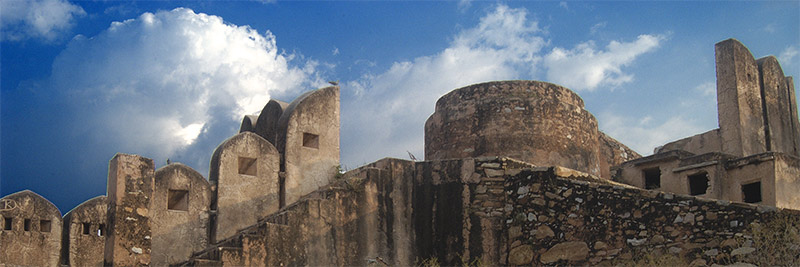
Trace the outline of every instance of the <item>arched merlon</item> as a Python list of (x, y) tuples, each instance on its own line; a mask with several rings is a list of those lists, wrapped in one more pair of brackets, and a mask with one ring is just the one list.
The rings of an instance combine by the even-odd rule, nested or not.
[(82, 203), (71, 210), (64, 215), (62, 237), (62, 261), (69, 266), (103, 266), (103, 258), (105, 242), (105, 237), (107, 234), (107, 196), (101, 195), (90, 199)]
[(174, 265), (189, 259), (192, 253), (204, 249), (209, 244), (208, 239), (209, 210), (211, 199), (211, 191), (209, 182), (199, 173), (190, 167), (180, 163), (173, 163), (155, 170), (155, 190), (150, 211), (152, 216), (152, 249), (159, 252), (152, 255), (151, 264), (159, 266), (164, 265)]
[(276, 142), (278, 134), (278, 122), (289, 104), (285, 102), (272, 99), (264, 107), (258, 117), (255, 126), (255, 132), (277, 147), (278, 146)]
[(256, 131), (258, 115), (245, 115), (242, 120), (242, 123), (241, 123), (239, 132), (246, 132), (244, 131), (254, 132)]
[(0, 237), (0, 262), (10, 265), (56, 266), (59, 264), (61, 248), (62, 217), (58, 208), (45, 198), (29, 190), (24, 190), (1, 198), (0, 222), (2, 225)]
[(283, 156), (280, 169), (285, 172), (285, 178), (281, 191), (285, 193), (284, 205), (292, 203), (300, 197), (328, 184), (336, 173), (336, 168), (339, 164), (339, 131), (340, 123), (339, 118), (340, 104), (338, 86), (332, 86), (308, 92), (295, 99), (284, 111), (278, 123), (278, 135), (277, 142), (279, 151)]
[(278, 210), (279, 206), (279, 182), (278, 177), (280, 157), (276, 148), (262, 137), (252, 132), (244, 132), (236, 135), (226, 140), (218, 146), (213, 155), (210, 164), (210, 174), (209, 179), (212, 189), (211, 209), (216, 211), (215, 224), (211, 226), (211, 244), (216, 240), (222, 240), (235, 234), (237, 230), (255, 224), (258, 218), (266, 216)]

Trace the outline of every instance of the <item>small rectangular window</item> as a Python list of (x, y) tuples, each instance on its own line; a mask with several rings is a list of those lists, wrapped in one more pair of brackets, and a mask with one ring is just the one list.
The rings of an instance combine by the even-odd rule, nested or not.
[(85, 235), (89, 235), (91, 231), (90, 230), (91, 224), (87, 222), (83, 222), (85, 223), (82, 223), (82, 234)]
[(40, 220), (40, 226), (39, 228), (40, 232), (51, 232), (51, 221), (49, 220)]
[(643, 172), (645, 183), (645, 189), (655, 189), (660, 188), (660, 180), (661, 172), (659, 168), (655, 167), (656, 168), (651, 168), (643, 170)]
[(761, 186), (760, 180), (759, 182), (756, 182), (742, 185), (741, 188), (742, 190), (743, 202), (748, 203), (757, 203), (762, 201)]
[(31, 219), (24, 219), (24, 231), (30, 231), (31, 225)]
[(304, 147), (315, 148), (319, 148), (319, 136), (314, 134), (308, 133), (303, 133), (303, 145)]
[(170, 189), (168, 192), (168, 209), (171, 210), (188, 211), (188, 195), (189, 195), (187, 190), (174, 190)]
[(709, 186), (709, 181), (708, 176), (706, 172), (702, 172), (697, 174), (691, 175), (688, 176), (689, 187), (690, 195), (694, 196), (706, 194)]
[(239, 174), (255, 176), (257, 175), (257, 160), (254, 158), (243, 157), (239, 157), (238, 160), (238, 172)]
[(4, 220), (4, 230), (12, 230), (12, 226), (13, 220), (11, 217), (5, 217)]
[(97, 232), (97, 235), (102, 237), (103, 236), (105, 235), (105, 224), (99, 224)]

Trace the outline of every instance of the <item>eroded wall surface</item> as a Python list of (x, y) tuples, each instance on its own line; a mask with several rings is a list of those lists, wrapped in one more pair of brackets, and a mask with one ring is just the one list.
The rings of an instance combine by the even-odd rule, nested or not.
[(62, 261), (70, 266), (103, 266), (105, 242), (108, 230), (107, 223), (107, 196), (98, 196), (84, 202), (65, 214), (63, 222), (62, 242), (63, 246)]
[(104, 265), (117, 265), (121, 266), (148, 265), (151, 260), (152, 246), (151, 242), (152, 234), (149, 208), (154, 188), (154, 165), (153, 160), (136, 155), (118, 153), (110, 161), (107, 187), (108, 207), (107, 213), (108, 231), (104, 251)]
[(152, 245), (153, 251), (151, 265), (162, 266), (176, 264), (188, 260), (192, 253), (208, 247), (209, 225), (209, 213), (211, 198), (211, 191), (208, 181), (199, 173), (188, 166), (178, 163), (173, 163), (158, 169), (155, 173), (155, 188), (150, 209), (152, 226)]
[(0, 263), (9, 265), (36, 266), (57, 266), (60, 260), (61, 244), (62, 220), (60, 211), (50, 202), (32, 191), (25, 190), (3, 197), (0, 201), (0, 222), (2, 226), (0, 230)]
[(209, 180), (213, 188), (212, 192), (211, 209), (216, 211), (216, 216), (213, 220), (211, 238), (213, 243), (232, 236), (240, 229), (256, 224), (258, 218), (264, 217), (277, 211), (279, 207), (279, 182), (278, 177), (280, 156), (274, 146), (258, 135), (252, 132), (244, 132), (231, 137), (218, 146), (211, 159)]
[(283, 156), (281, 170), (286, 173), (282, 187), (285, 197), (283, 204), (287, 205), (296, 201), (302, 196), (312, 192), (330, 183), (335, 175), (339, 164), (339, 112), (340, 108), (339, 87), (333, 86), (308, 92), (295, 99), (284, 111), (278, 123), (278, 150)]

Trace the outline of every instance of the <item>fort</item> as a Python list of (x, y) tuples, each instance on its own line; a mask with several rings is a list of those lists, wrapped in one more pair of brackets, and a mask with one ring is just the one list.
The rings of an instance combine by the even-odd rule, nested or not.
[(715, 44), (719, 128), (660, 146), (653, 155), (644, 157), (599, 130), (596, 118), (584, 108), (583, 100), (573, 91), (555, 84), (537, 81), (493, 81), (456, 89), (441, 97), (425, 125), (425, 161), (386, 158), (341, 174), (339, 170), (339, 86), (333, 86), (307, 92), (289, 103), (271, 99), (259, 114), (244, 116), (239, 133), (223, 141), (212, 154), (208, 179), (186, 165), (175, 163), (156, 169), (152, 160), (138, 155), (117, 154), (110, 160), (106, 196), (93, 197), (63, 215), (45, 198), (27, 190), (0, 198), (0, 266), (33, 265), (43, 266), (164, 265), (187, 266), (384, 265), (558, 265), (675, 264), (699, 266), (719, 264), (797, 265), (800, 261), (800, 133), (793, 79), (785, 76), (774, 56), (755, 60), (747, 48), (734, 38)]

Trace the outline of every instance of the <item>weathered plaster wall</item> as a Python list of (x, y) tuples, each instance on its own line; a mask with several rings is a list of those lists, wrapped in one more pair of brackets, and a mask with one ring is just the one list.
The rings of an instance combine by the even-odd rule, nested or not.
[(108, 232), (104, 249), (104, 265), (117, 265), (122, 266), (145, 265), (149, 264), (151, 260), (151, 225), (149, 208), (154, 188), (154, 165), (152, 160), (136, 155), (118, 153), (110, 160), (107, 186), (108, 208), (107, 212)]
[(671, 142), (655, 149), (654, 153), (660, 153), (675, 150), (681, 150), (696, 154), (702, 154), (722, 151), (719, 129), (715, 129), (707, 132)]
[(276, 212), (279, 207), (279, 184), (278, 177), (280, 156), (274, 146), (258, 135), (252, 132), (242, 132), (228, 139), (218, 146), (211, 159), (209, 181), (212, 186), (212, 200), (211, 209), (216, 211), (216, 216), (213, 220), (211, 237), (212, 243), (233, 236), (238, 230), (255, 224), (258, 219)]
[(763, 153), (734, 160), (726, 163), (727, 174), (725, 185), (727, 187), (721, 199), (741, 202), (744, 201), (742, 190), (742, 185), (757, 182), (761, 182), (761, 196), (762, 200), (759, 204), (774, 206), (776, 205), (775, 185), (776, 169), (773, 153)]
[(2, 226), (0, 230), (0, 264), (30, 266), (57, 266), (60, 260), (61, 244), (62, 220), (60, 211), (50, 202), (32, 191), (26, 190), (8, 195), (0, 199), (0, 222)]
[(329, 184), (336, 173), (339, 165), (339, 112), (340, 108), (339, 93), (339, 87), (333, 86), (308, 92), (295, 99), (284, 111), (278, 123), (278, 150), (283, 156), (281, 170), (285, 172), (285, 179), (282, 184), (282, 191), (286, 195), (282, 205), (287, 205), (294, 202), (304, 195), (314, 191), (321, 187)]
[(209, 211), (211, 199), (211, 192), (209, 183), (202, 175), (188, 166), (178, 163), (173, 163), (155, 170), (155, 189), (150, 207), (152, 227), (152, 246), (153, 250), (151, 264), (157, 266), (176, 264), (187, 260), (193, 252), (200, 251), (208, 246), (209, 226)]
[(757, 63), (748, 49), (736, 39), (729, 39), (715, 44), (716, 58), (717, 89), (718, 117), (722, 142), (722, 152), (738, 156), (745, 156), (765, 152), (766, 148), (765, 144), (766, 140), (764, 130), (764, 116), (762, 105), (761, 91), (759, 85), (760, 77)]
[(425, 159), (429, 160), (486, 156), (508, 156), (539, 165), (561, 165), (599, 175), (603, 174), (600, 167), (599, 137), (596, 118), (583, 108), (583, 101), (578, 95), (566, 88), (551, 83), (534, 81), (499, 81), (472, 85), (455, 90), (443, 96), (437, 101), (436, 110), (428, 119), (425, 126)]
[(107, 232), (107, 196), (98, 196), (84, 202), (71, 210), (63, 218), (62, 245), (62, 263), (71, 266), (103, 266), (104, 253), (104, 249)]
[(790, 99), (790, 95), (784, 74), (780, 65), (774, 56), (769, 56), (757, 60), (758, 67), (760, 75), (760, 85), (763, 97), (762, 99), (765, 113), (766, 122), (768, 151), (781, 152), (797, 156), (798, 155), (796, 139), (794, 134), (794, 130), (797, 124), (797, 120), (793, 120), (790, 101), (794, 103), (795, 99)]
[(775, 180), (776, 189), (775, 187), (776, 207), (783, 208), (800, 209), (800, 159), (791, 155), (779, 154), (775, 154), (776, 182)]

